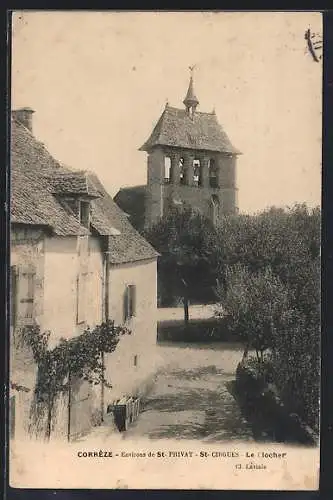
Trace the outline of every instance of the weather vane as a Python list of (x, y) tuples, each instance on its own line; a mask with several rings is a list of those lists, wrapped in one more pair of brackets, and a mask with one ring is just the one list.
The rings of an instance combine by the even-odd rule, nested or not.
[(193, 76), (194, 68), (195, 70), (196, 66), (195, 64), (191, 66), (189, 66), (189, 67), (191, 74), (191, 76)]

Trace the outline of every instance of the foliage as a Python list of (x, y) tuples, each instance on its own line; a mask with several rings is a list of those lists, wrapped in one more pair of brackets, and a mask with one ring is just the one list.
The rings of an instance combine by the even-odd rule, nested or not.
[(275, 382), (283, 397), (290, 407), (312, 426), (315, 430), (319, 430), (318, 412), (320, 392), (320, 306), (319, 263), (318, 257), (308, 269), (308, 281), (303, 291), (304, 296), (299, 303), (299, 307), (289, 311), (285, 318), (284, 324), (274, 339), (274, 348), (272, 352), (272, 364), (274, 368), (274, 374)]
[(259, 370), (263, 370), (263, 358), (269, 354), (274, 381), (285, 402), (315, 428), (317, 424), (319, 391), (320, 303), (320, 232), (321, 212), (319, 208), (310, 209), (304, 204), (297, 204), (287, 209), (273, 207), (254, 215), (226, 215), (219, 219), (218, 226), (214, 227), (208, 219), (191, 209), (173, 210), (156, 225), (145, 232), (145, 236), (161, 254), (158, 271), (160, 294), (174, 299), (182, 294), (181, 279), (187, 280), (194, 299), (199, 297), (198, 290), (207, 286), (211, 289), (217, 284), (216, 290), (220, 305), (217, 312), (220, 316), (227, 314), (227, 318), (233, 329), (245, 341), (245, 354), (251, 349), (255, 349)]
[(182, 279), (186, 282), (193, 298), (204, 289), (211, 287), (215, 282), (215, 275), (212, 271), (212, 265), (215, 255), (215, 228), (211, 221), (200, 213), (189, 207), (183, 209), (173, 208), (156, 224), (145, 231), (144, 236), (161, 255), (158, 266), (159, 293), (165, 301), (170, 299), (176, 302), (178, 297), (183, 296), (183, 290)]
[(274, 332), (280, 329), (283, 316), (288, 309), (288, 296), (286, 288), (281, 282), (273, 273), (270, 267), (255, 273), (251, 272), (244, 266), (237, 264), (226, 269), (226, 279), (228, 284), (226, 292), (222, 291), (218, 286), (218, 293), (224, 296), (223, 304), (223, 308), (226, 313), (231, 319), (231, 326), (239, 335), (244, 341), (247, 349), (255, 349), (258, 360), (263, 360), (264, 351), (272, 346)]
[(258, 360), (262, 359), (265, 349), (270, 355), (274, 381), (285, 402), (316, 429), (318, 425), (319, 378), (320, 318), (320, 212), (318, 208), (311, 210), (304, 205), (297, 205), (287, 210), (272, 208), (254, 216), (224, 217), (217, 231), (217, 269), (219, 285), (220, 309), (225, 311), (231, 317), (233, 326), (244, 340), (247, 346), (256, 350)]
[(299, 273), (304, 265), (318, 256), (320, 252), (320, 212), (318, 208), (311, 210), (304, 205), (296, 205), (289, 209), (280, 209), (273, 207), (258, 214), (254, 215), (224, 216), (221, 221), (217, 230), (217, 242), (216, 247), (219, 279), (224, 278), (226, 267), (236, 264), (242, 264), (254, 272), (270, 267), (283, 283), (292, 284), (297, 287), (299, 280)]
[(121, 335), (131, 333), (125, 327), (115, 326), (112, 320), (101, 324), (92, 329), (88, 327), (81, 335), (68, 339), (61, 339), (58, 345), (52, 349), (48, 349), (48, 342), (51, 332), (41, 332), (38, 325), (24, 327), (21, 332), (21, 342), (31, 348), (34, 359), (38, 366), (37, 380), (35, 390), (35, 402), (36, 406), (43, 404), (47, 406), (49, 423), (49, 428), (53, 409), (59, 395), (68, 391), (70, 387), (72, 379), (76, 378), (85, 380), (94, 385), (102, 383), (106, 386), (111, 387), (110, 383), (105, 379), (105, 368), (103, 360), (103, 354), (113, 352), (118, 344)]

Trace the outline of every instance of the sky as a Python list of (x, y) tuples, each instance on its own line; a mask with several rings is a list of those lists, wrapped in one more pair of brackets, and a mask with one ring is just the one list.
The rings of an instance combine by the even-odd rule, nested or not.
[(210, 112), (215, 108), (218, 119), (236, 148), (242, 151), (237, 164), (237, 176), (239, 207), (241, 212), (252, 213), (270, 206), (285, 206), (305, 202), (312, 207), (321, 203), (321, 152), (322, 64), (314, 61), (307, 49), (304, 34), (308, 28), (322, 36), (322, 14), (311, 12), (232, 12), (164, 12), (18, 11), (13, 14), (12, 41), (12, 109), (27, 106), (34, 108), (33, 133), (58, 160), (74, 168), (95, 171), (113, 197), (120, 187), (146, 183), (146, 153), (137, 151), (149, 136), (168, 101), (171, 106), (182, 108), (190, 76), (189, 66), (195, 64), (194, 79), (195, 91), (200, 103), (197, 110)]

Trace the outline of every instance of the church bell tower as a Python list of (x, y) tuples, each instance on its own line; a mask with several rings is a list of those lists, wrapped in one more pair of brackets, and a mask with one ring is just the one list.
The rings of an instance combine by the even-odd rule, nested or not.
[(184, 109), (172, 107), (167, 103), (150, 137), (140, 149), (148, 153), (147, 168), (147, 181), (145, 207), (145, 225), (149, 226), (157, 222), (173, 206), (183, 207), (191, 206), (210, 218), (215, 224), (222, 214), (237, 213), (236, 161), (240, 152), (232, 144), (217, 119), (215, 111), (209, 113), (198, 111), (199, 101), (194, 90), (193, 67), (191, 73), (188, 89), (183, 101)]

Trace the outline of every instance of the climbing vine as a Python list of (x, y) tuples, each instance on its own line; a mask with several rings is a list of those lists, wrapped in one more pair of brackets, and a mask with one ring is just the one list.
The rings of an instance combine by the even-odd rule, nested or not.
[(105, 378), (105, 368), (103, 358), (103, 353), (110, 353), (114, 351), (122, 335), (132, 333), (124, 326), (115, 326), (113, 321), (107, 321), (91, 329), (88, 327), (81, 335), (68, 339), (61, 339), (58, 345), (52, 349), (47, 348), (50, 335), (49, 331), (41, 332), (40, 327), (36, 325), (22, 327), (20, 341), (31, 348), (33, 356), (38, 368), (34, 397), (34, 415), (37, 420), (41, 418), (41, 408), (47, 412), (47, 425), (46, 436), (50, 437), (53, 411), (57, 398), (70, 389), (71, 379), (76, 378), (84, 380), (94, 385), (101, 384), (107, 387), (111, 388), (110, 382)]

